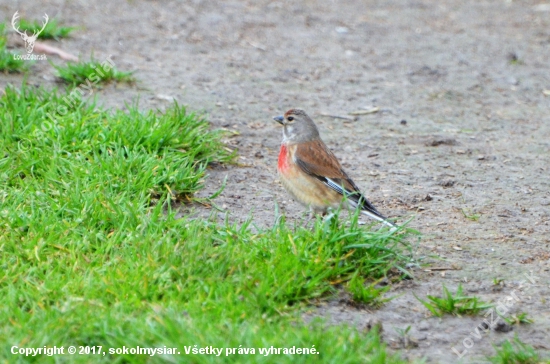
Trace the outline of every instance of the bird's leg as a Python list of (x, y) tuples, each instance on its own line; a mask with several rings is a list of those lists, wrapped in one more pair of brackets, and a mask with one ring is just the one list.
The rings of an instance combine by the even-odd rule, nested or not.
[(303, 228), (308, 228), (308, 226), (311, 222), (311, 221), (315, 219), (315, 211), (310, 206), (309, 211), (309, 217), (305, 221), (303, 226), (305, 227)]
[(322, 211), (321, 215), (324, 221), (331, 219), (331, 218), (334, 214), (332, 208), (328, 208)]

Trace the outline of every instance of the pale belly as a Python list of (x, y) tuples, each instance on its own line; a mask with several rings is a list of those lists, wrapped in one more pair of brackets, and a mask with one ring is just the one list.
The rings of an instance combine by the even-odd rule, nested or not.
[(312, 178), (307, 178), (300, 173), (292, 173), (296, 171), (289, 171), (284, 174), (279, 170), (280, 180), (285, 188), (296, 200), (304, 205), (309, 207), (318, 212), (325, 212), (328, 207), (336, 207), (342, 202), (342, 196), (337, 193), (326, 186), (321, 182)]

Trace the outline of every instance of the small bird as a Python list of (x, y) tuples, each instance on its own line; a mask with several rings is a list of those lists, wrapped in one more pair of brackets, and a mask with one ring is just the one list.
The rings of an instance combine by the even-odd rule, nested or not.
[(321, 139), (318, 129), (312, 119), (302, 109), (290, 109), (283, 115), (272, 118), (283, 126), (283, 138), (278, 159), (278, 170), (281, 181), (288, 192), (301, 203), (309, 207), (316, 213), (326, 214), (328, 208), (340, 206), (345, 196), (349, 206), (353, 209), (359, 208), (362, 213), (385, 224), (394, 230), (398, 227), (388, 220), (371, 204), (344, 170), (338, 160)]

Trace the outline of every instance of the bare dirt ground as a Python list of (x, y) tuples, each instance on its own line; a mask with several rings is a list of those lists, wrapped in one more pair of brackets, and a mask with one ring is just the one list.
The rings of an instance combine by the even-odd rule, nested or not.
[[(416, 279), (402, 284), (390, 293), (401, 295), (376, 311), (347, 306), (344, 298), (310, 309), (303, 317), (323, 316), (333, 323), (347, 322), (362, 328), (378, 321), (383, 325), (384, 341), (410, 359), (423, 358), (432, 363), (484, 362), (484, 356), (494, 354), (493, 346), (516, 335), (548, 356), (550, 352), (549, 268), (550, 174), (550, 96), (543, 93), (550, 88), (550, 3), (543, 1), (406, 0), (374, 1), (168, 1), (91, 2), (76, 0), (1, 2), (0, 13), (7, 22), (17, 9), (23, 17), (38, 19), (45, 13), (64, 24), (82, 27), (70, 39), (54, 44), (87, 60), (92, 52), (99, 61), (111, 54), (119, 70), (136, 70), (138, 86), (114, 85), (95, 90), (102, 104), (119, 108), (139, 95), (142, 108), (165, 107), (171, 97), (195, 110), (206, 112), (213, 125), (237, 132), (228, 142), (239, 151), (241, 166), (212, 168), (201, 196), (209, 196), (227, 175), (227, 188), (215, 202), (229, 212), (231, 219), (241, 221), (252, 215), (258, 226), (269, 226), (273, 221), (276, 202), (291, 222), (302, 217), (303, 208), (289, 198), (277, 180), (276, 161), (281, 131), (270, 118), (292, 107), (302, 107), (318, 122), (323, 138), (341, 160), (345, 168), (381, 212), (402, 221), (415, 216), (410, 226), (422, 232), (418, 253), (445, 270), (415, 269)], [(532, 325), (501, 326), (489, 332), (475, 331), (484, 317), (427, 317), (427, 311), (412, 295), (441, 294), (442, 283), (454, 291), (458, 284), (485, 301), (507, 301), (509, 312), (526, 312), (534, 321)], [(57, 86), (51, 65), (38, 61), (28, 79), (29, 84)], [(322, 115), (340, 115), (377, 106), (377, 113), (342, 119)], [(21, 83), (21, 75), (1, 75), (0, 87)], [(410, 327), (411, 342), (405, 349), (397, 329)], [(504, 279), (503, 284), (494, 286), (494, 279)], [(195, 213), (206, 215), (211, 211), (199, 210)], [(525, 276), (535, 277), (532, 285)]]

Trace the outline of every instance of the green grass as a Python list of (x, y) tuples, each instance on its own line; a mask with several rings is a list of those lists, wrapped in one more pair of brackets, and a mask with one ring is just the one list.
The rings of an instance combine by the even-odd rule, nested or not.
[(477, 221), (480, 219), (481, 215), (481, 214), (472, 213), (472, 214), (469, 213), (465, 210), (467, 209), (461, 209), (461, 211), (464, 217), (472, 221)]
[(430, 295), (427, 295), (428, 301), (425, 301), (415, 296), (433, 315), (440, 317), (444, 314), (450, 314), (459, 316), (462, 315), (475, 315), (484, 310), (493, 306), (493, 305), (481, 301), (476, 297), (465, 296), (463, 292), (463, 287), (459, 284), (456, 294), (451, 294), (447, 288), (443, 285), (443, 297), (438, 297)]
[[(76, 30), (76, 27), (67, 27), (59, 26), (57, 19), (49, 19), (47, 24), (43, 31), (38, 35), (38, 39), (53, 39), (57, 40), (68, 37), (72, 31)], [(22, 19), (19, 22), (19, 30), (22, 32), (27, 32), (27, 34), (31, 35), (35, 32), (38, 32), (43, 26), (44, 19), (29, 21)]]
[(69, 63), (57, 66), (52, 64), (52, 65), (57, 71), (58, 77), (64, 82), (72, 86), (77, 86), (83, 84), (90, 83), (94, 84), (101, 83), (108, 83), (113, 81), (120, 82), (134, 82), (135, 78), (132, 76), (132, 72), (122, 72), (117, 70), (112, 63), (106, 60), (102, 61), (92, 60), (88, 62)]
[[(411, 260), (411, 247), (403, 241), (406, 233), (372, 232), (358, 225), (356, 214), (348, 221), (341, 221), (336, 214), (315, 221), (313, 228), (291, 227), (280, 217), (270, 229), (256, 230), (250, 221), (240, 225), (177, 217), (174, 200), (187, 201), (201, 186), (207, 166), (212, 162), (231, 162), (233, 157), (220, 141), (221, 133), (211, 130), (207, 122), (176, 104), (163, 113), (139, 112), (136, 104), (126, 112), (103, 110), (90, 103), (66, 105), (66, 95), (34, 88), (8, 89), (0, 99), (0, 298), (0, 362), (34, 360), (41, 362), (110, 362), (121, 363), (170, 362), (214, 363), (222, 362), (301, 363), (315, 361), (341, 363), (401, 363), (401, 359), (388, 353), (375, 330), (365, 334), (347, 326), (329, 327), (323, 320), (305, 324), (300, 315), (314, 303), (333, 297), (342, 290), (348, 290), (359, 302), (378, 305), (385, 300), (374, 283), (384, 275), (397, 280), (407, 275), (404, 268)], [(9, 353), (13, 344), (21, 347), (64, 346), (102, 346), (102, 351), (123, 347), (177, 347), (180, 355), (155, 356), (115, 354), (26, 358)], [(185, 347), (255, 348), (256, 355), (185, 355)], [(259, 348), (313, 348), (321, 354), (259, 356)]]
[(522, 313), (513, 314), (508, 317), (502, 317), (508, 324), (513, 325), (530, 324), (534, 323), (534, 320), (528, 317), (528, 314), (524, 312), (520, 312)]
[(5, 23), (0, 23), (0, 72), (10, 73), (21, 72), (26, 71), (28, 68), (27, 64), (24, 60), (18, 59), (14, 59), (14, 54), (6, 49), (7, 39), (5, 33)]
[(492, 363), (497, 364), (530, 364), (549, 363), (550, 361), (543, 361), (533, 347), (520, 341), (517, 336), (516, 336), (512, 342), (508, 340), (505, 341), (500, 348), (495, 347), (497, 352), (495, 356), (486, 358)]
[(381, 305), (386, 302), (392, 299), (394, 297), (384, 298), (383, 296), (392, 286), (378, 287), (376, 285), (378, 282), (367, 283), (360, 275), (356, 274), (351, 278), (347, 287), (352, 295), (354, 302), (362, 303), (376, 307)]
[(493, 282), (492, 280), (494, 286), (503, 286), (504, 284), (504, 282), (505, 280), (501, 278), (496, 277), (498, 278), (493, 278)]

